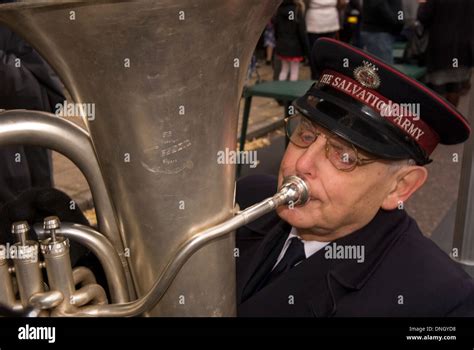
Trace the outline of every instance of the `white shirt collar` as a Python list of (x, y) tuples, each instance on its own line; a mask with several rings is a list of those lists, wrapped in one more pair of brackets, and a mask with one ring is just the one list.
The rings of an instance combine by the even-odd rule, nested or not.
[(289, 246), (291, 238), (296, 237), (302, 241), (304, 245), (305, 254), (307, 258), (311, 256), (328, 244), (331, 242), (310, 241), (306, 241), (302, 239), (301, 238), (298, 234), (296, 229), (293, 226), (285, 242), (278, 258), (274, 266), (274, 267), (280, 262)]

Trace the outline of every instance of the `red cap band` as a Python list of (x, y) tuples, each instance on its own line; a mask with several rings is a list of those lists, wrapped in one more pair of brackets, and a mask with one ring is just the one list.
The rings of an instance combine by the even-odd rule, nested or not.
[(428, 155), (431, 154), (439, 142), (439, 135), (425, 123), (409, 104), (399, 104), (392, 101), (381, 95), (372, 89), (365, 87), (356, 81), (335, 71), (329, 70), (324, 70), (320, 78), (318, 85), (326, 85), (339, 91), (351, 97), (376, 111), (389, 122), (397, 127), (422, 147)]

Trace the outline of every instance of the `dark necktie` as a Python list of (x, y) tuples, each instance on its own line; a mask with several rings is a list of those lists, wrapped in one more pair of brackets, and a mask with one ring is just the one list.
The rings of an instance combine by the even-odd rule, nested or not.
[(283, 257), (274, 269), (270, 273), (267, 278), (266, 285), (272, 282), (282, 274), (292, 268), (298, 263), (305, 259), (306, 257), (304, 249), (304, 245), (302, 241), (296, 237), (290, 238), (290, 244)]

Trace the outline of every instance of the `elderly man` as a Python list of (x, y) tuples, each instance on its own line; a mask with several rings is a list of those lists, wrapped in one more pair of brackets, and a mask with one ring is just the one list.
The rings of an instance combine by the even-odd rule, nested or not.
[[(306, 94), (294, 103), (298, 112), (286, 120), (286, 129), (290, 142), (280, 166), (278, 184), (285, 176), (298, 175), (307, 182), (311, 195), (310, 201), (303, 206), (284, 207), (240, 229), (236, 235), (240, 254), (237, 263), (238, 295), (238, 315), (243, 316), (281, 317), (300, 316), (333, 317), (380, 316), (408, 317), (453, 316), (474, 316), (474, 282), (465, 272), (430, 240), (422, 235), (416, 223), (403, 209), (404, 202), (425, 183), (428, 173), (424, 165), (431, 161), (429, 157), (438, 143), (453, 144), (465, 141), (470, 133), (469, 124), (450, 104), (419, 83), (405, 76), (373, 56), (331, 39), (319, 39), (314, 49), (319, 79)], [(275, 192), (277, 184), (268, 177), (246, 178), (238, 183), (237, 202), (244, 208)]]

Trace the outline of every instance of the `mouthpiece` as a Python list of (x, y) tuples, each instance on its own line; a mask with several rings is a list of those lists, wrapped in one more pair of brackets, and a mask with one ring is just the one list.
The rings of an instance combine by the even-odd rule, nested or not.
[(285, 178), (279, 190), (278, 194), (283, 195), (285, 202), (282, 204), (289, 204), (290, 202), (297, 206), (301, 206), (307, 203), (309, 196), (309, 191), (308, 187), (304, 181), (300, 178), (296, 176), (290, 176)]

